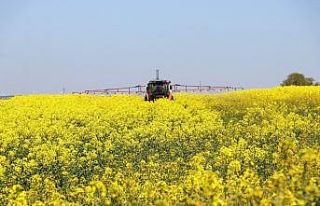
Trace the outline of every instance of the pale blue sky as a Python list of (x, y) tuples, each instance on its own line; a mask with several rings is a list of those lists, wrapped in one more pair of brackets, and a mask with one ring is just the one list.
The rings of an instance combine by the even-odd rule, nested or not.
[(58, 0), (52, 1), (46, 0), (0, 0), (0, 94), (11, 94), (48, 92), (52, 93), (61, 91), (63, 86), (69, 91), (77, 91), (89, 88), (99, 88), (142, 84), (153, 78), (155, 66), (161, 69), (161, 76), (177, 83), (199, 84), (228, 85), (250, 87), (269, 87), (277, 85), (291, 72), (296, 71), (301, 72), (320, 81), (320, 0), (240, 0), (219, 1), (211, 0), (137, 0), (133, 1), (125, 0), (104, 1), (92, 0)]

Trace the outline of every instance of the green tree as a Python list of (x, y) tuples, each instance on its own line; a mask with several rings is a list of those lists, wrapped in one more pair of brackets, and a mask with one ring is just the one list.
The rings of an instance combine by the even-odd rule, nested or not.
[(288, 86), (292, 85), (303, 86), (315, 85), (314, 84), (313, 82), (315, 81), (313, 78), (305, 77), (303, 74), (295, 72), (288, 75), (287, 79), (282, 82), (281, 85), (282, 86)]

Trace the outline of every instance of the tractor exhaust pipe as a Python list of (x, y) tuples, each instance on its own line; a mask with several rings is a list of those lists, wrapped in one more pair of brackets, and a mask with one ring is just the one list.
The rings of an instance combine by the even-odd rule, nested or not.
[(157, 80), (161, 79), (159, 77), (159, 69), (156, 69), (156, 80)]

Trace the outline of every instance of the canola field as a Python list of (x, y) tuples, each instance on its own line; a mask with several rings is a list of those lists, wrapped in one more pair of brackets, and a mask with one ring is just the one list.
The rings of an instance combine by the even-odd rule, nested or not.
[(0, 205), (158, 205), (320, 205), (320, 87), (282, 87), (278, 88), (251, 90), (212, 95), (186, 94), (176, 94), (175, 101), (160, 100), (153, 103), (143, 101), (141, 97), (133, 96), (118, 96), (106, 97), (79, 95), (65, 95), (21, 96), (6, 100), (0, 100)]

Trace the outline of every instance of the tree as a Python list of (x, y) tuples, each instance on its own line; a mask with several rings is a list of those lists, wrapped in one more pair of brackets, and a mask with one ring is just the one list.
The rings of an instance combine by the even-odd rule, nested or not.
[(314, 84), (313, 82), (315, 81), (314, 79), (309, 77), (305, 77), (303, 74), (295, 72), (288, 75), (287, 79), (282, 82), (281, 85), (282, 86), (288, 86), (292, 85), (303, 86), (315, 85)]

